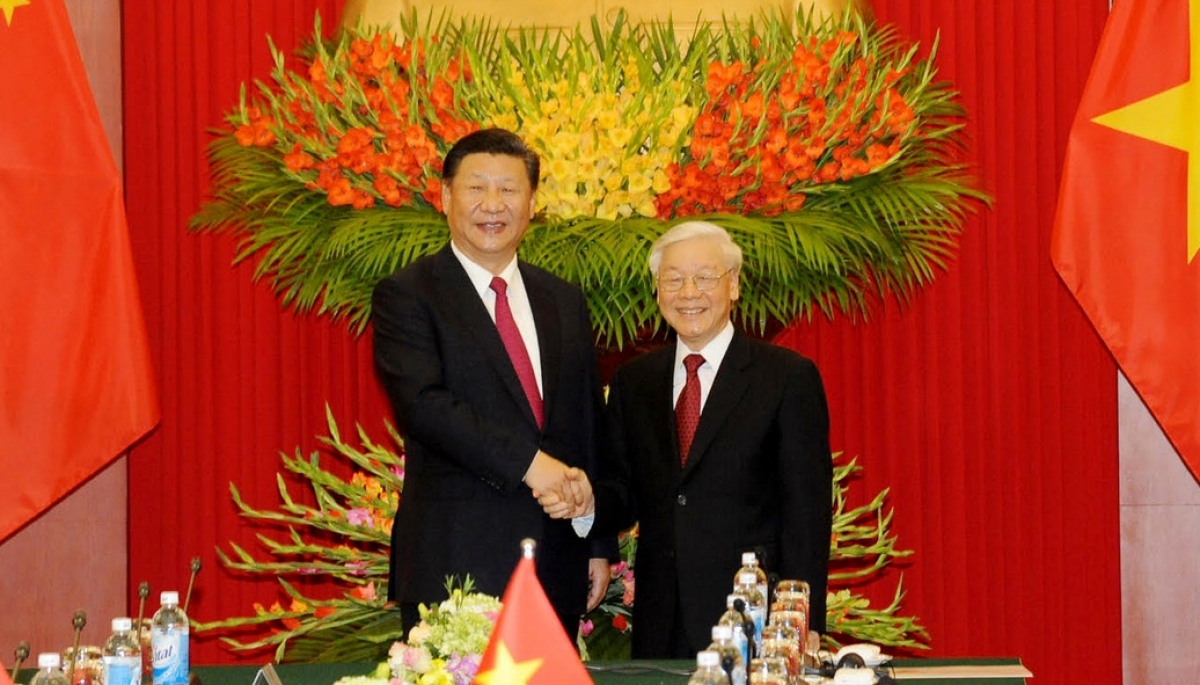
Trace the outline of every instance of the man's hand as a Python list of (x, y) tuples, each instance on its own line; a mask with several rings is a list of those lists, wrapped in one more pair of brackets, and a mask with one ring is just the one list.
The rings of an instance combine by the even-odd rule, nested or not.
[(542, 492), (535, 490), (534, 495), (547, 515), (554, 519), (573, 518), (590, 514), (594, 511), (594, 498), (590, 482), (585, 472), (577, 468), (569, 468), (566, 473), (562, 488), (558, 491)]
[(544, 452), (539, 450), (530, 465), (523, 479), (524, 483), (533, 491), (536, 497), (542, 494), (557, 493), (565, 499), (569, 499), (574, 503), (572, 490), (564, 493), (569, 467), (564, 463)]
[(589, 561), (589, 573), (590, 587), (587, 600), (587, 612), (595, 609), (604, 598), (611, 580), (611, 567), (609, 561), (603, 558), (594, 558)]

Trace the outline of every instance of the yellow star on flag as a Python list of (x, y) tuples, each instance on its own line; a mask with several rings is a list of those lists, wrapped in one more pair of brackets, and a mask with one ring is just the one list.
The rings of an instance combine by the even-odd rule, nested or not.
[(0, 0), (0, 11), (3, 11), (6, 23), (6, 25), (11, 25), (14, 12), (16, 7), (28, 5), (30, 4), (31, 0)]
[(1190, 80), (1183, 84), (1094, 118), (1095, 122), (1116, 130), (1182, 150), (1188, 154), (1187, 187), (1192, 191), (1188, 193), (1187, 222), (1187, 261), (1189, 265), (1200, 248), (1200, 138), (1200, 0), (1189, 0), (1189, 52)]
[(543, 659), (535, 659), (519, 663), (515, 662), (505, 644), (501, 642), (498, 646), (494, 665), (492, 669), (476, 676), (475, 682), (484, 685), (526, 685), (542, 665)]

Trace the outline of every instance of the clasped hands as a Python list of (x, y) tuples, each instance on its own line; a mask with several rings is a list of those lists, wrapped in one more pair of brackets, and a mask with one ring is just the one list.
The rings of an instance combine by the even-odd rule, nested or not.
[(585, 472), (578, 468), (568, 466), (545, 452), (539, 451), (527, 471), (524, 480), (547, 515), (555, 519), (572, 518), (589, 514), (594, 510), (594, 499), (591, 484)]

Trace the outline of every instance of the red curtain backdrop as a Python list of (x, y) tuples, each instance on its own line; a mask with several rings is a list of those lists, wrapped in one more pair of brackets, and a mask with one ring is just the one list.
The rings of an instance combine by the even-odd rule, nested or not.
[[(866, 323), (815, 320), (786, 330), (778, 340), (815, 358), (824, 373), (831, 401), (835, 448), (860, 457), (866, 472), (855, 488), (861, 498), (890, 486), (900, 544), (916, 554), (868, 592), (882, 605), (903, 571), (906, 613), (918, 615), (931, 634), (934, 656), (1009, 655), (1021, 657), (1042, 682), (1120, 682), (1120, 610), (1115, 364), (1051, 268), (1048, 249), (1065, 141), (1107, 13), (1107, 3), (967, 3), (950, 0), (876, 0), (876, 16), (927, 46), (941, 33), (939, 65), (963, 92), (978, 172), (995, 199), (994, 208), (970, 222), (958, 259), (907, 307), (883, 306)], [(203, 147), (244, 80), (267, 77), (270, 67), (265, 35), (289, 49), (309, 33), (316, 9), (332, 24), (341, 5), (337, 0), (222, 0), (196, 5), (126, 0), (124, 6), (129, 216), (162, 395), (163, 425), (131, 457), (131, 584), (148, 579), (156, 590), (185, 587), (191, 556), (204, 561), (191, 612), (200, 621), (244, 613), (280, 598), (272, 582), (248, 580), (218, 567), (213, 549), (233, 541), (254, 549), (257, 529), (238, 519), (227, 490), (233, 480), (252, 504), (274, 507), (278, 452), (315, 451), (327, 401), (344, 428), (357, 419), (379, 437), (386, 410), (373, 377), (367, 339), (353, 340), (340, 323), (283, 313), (266, 285), (251, 283), (251, 264), (232, 268), (233, 240), (184, 231), (208, 184)], [(213, 638), (197, 637), (196, 663), (233, 660)]]

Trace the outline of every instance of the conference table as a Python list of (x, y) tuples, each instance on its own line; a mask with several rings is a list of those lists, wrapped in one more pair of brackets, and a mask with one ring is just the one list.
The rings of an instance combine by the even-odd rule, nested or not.
[[(899, 682), (905, 685), (1022, 685), (1027, 681), (1019, 673), (1028, 673), (1017, 658), (972, 658), (968, 659), (898, 659), (893, 662)], [(593, 661), (586, 664), (595, 685), (686, 685), (693, 661)], [(274, 666), (282, 685), (331, 685), (339, 678), (352, 675), (365, 675), (374, 670), (374, 665), (367, 663), (334, 664), (283, 664)], [(233, 666), (194, 666), (192, 672), (202, 685), (252, 685), (261, 667), (237, 665)], [(258, 685), (266, 685), (266, 680), (259, 679)], [(981, 678), (984, 673), (996, 674)]]

